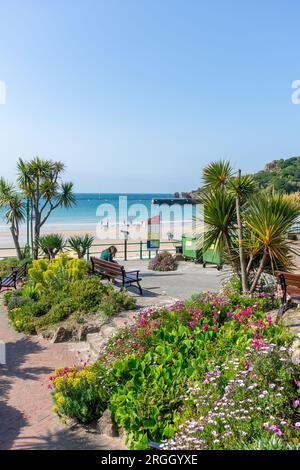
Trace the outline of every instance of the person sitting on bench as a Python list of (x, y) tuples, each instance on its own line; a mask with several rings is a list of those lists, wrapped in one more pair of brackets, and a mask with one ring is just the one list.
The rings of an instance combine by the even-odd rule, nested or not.
[(103, 261), (116, 262), (113, 258), (114, 258), (117, 252), (117, 248), (115, 246), (111, 246), (109, 247), (103, 251), (102, 252), (100, 256), (100, 259), (105, 260)]

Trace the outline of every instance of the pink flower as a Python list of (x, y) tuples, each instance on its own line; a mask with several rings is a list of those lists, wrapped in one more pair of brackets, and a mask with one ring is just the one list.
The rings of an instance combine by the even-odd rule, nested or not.
[(205, 331), (208, 329), (208, 325), (207, 324), (203, 324), (202, 326), (202, 330)]
[(295, 406), (299, 406), (300, 404), (300, 400), (297, 400), (294, 402)]
[(196, 323), (195, 321), (191, 321), (190, 323), (189, 321), (189, 325), (191, 328), (195, 328), (194, 327)]
[(218, 326), (216, 325), (214, 325), (213, 328), (216, 332), (218, 330)]

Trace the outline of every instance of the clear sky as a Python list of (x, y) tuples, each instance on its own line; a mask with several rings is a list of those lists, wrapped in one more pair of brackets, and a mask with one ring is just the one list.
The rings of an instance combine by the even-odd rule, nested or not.
[(207, 162), (220, 158), (229, 158), (235, 166), (245, 171), (258, 171), (268, 161), (300, 154), (300, 105), (291, 104), (292, 82), (300, 78), (299, 41), (300, 3), (295, 0), (93, 0), (0, 0), (0, 79), (6, 82), (6, 105), (0, 105), (0, 174), (8, 178), (14, 178), (15, 164), (18, 157), (30, 158), (36, 155), (63, 160), (67, 166), (66, 179), (74, 180), (76, 191), (105, 192), (169, 192), (192, 189), (199, 185), (201, 169)]

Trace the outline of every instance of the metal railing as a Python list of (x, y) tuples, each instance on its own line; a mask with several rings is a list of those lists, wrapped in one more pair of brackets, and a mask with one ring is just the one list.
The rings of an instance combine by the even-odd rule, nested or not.
[[(146, 259), (150, 259), (159, 253), (163, 251), (176, 252), (176, 248), (173, 242), (167, 241), (161, 241), (159, 250), (147, 250), (147, 242), (140, 241), (138, 242), (130, 242), (125, 240), (121, 243), (113, 243), (118, 248), (116, 259), (120, 259), (126, 261), (131, 258), (132, 259), (139, 259), (141, 260)], [(101, 244), (93, 244), (91, 248), (87, 254), (87, 259), (94, 255), (99, 255), (103, 249), (107, 248), (107, 244), (99, 243)], [(96, 247), (100, 249), (95, 250)], [(168, 248), (165, 246), (168, 245)], [(132, 255), (129, 254), (136, 254)]]
[[(147, 242), (143, 241), (132, 242), (125, 240), (121, 243), (113, 243), (117, 248), (117, 254), (116, 259), (118, 259), (126, 261), (130, 259), (151, 259), (160, 252), (165, 251), (176, 252), (175, 244), (179, 244), (174, 241), (161, 241), (159, 250), (147, 250)], [(108, 247), (108, 243), (97, 243), (92, 245), (86, 256), (87, 260), (89, 260), (91, 256), (98, 255), (106, 248)], [(5, 258), (16, 257), (16, 251), (14, 247), (0, 247), (0, 258)], [(67, 253), (69, 250), (63, 250)], [(12, 254), (7, 254), (8, 252), (12, 252)]]

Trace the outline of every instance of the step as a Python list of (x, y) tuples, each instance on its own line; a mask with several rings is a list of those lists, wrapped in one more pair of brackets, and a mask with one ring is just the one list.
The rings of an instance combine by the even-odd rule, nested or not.
[(100, 331), (101, 334), (104, 339), (106, 339), (110, 337), (115, 335), (117, 332), (117, 328), (113, 326), (111, 325), (113, 324), (108, 324), (110, 325), (103, 325)]

